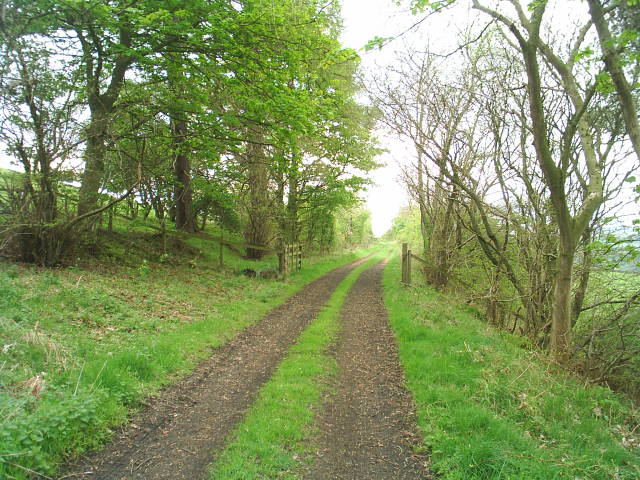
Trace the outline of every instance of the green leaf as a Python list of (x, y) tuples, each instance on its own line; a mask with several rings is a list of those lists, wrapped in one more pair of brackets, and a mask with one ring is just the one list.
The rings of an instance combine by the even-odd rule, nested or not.
[(364, 48), (366, 51), (370, 51), (376, 49), (382, 49), (383, 46), (390, 41), (395, 37), (383, 37), (377, 36), (372, 39), (368, 41)]
[(616, 92), (615, 87), (611, 78), (608, 72), (600, 72), (596, 77), (596, 87), (597, 91), (603, 94), (610, 94)]
[(588, 47), (576, 53), (574, 57), (575, 61), (579, 62), (581, 59), (592, 57), (594, 53), (593, 49), (590, 47)]

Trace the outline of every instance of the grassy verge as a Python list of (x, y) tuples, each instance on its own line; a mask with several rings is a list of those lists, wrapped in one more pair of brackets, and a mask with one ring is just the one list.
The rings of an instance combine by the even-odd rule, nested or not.
[(543, 356), (521, 348), (521, 339), (495, 330), (480, 320), (474, 310), (460, 305), (426, 287), (401, 287), (399, 263), (397, 257), (386, 269), (384, 279), (386, 303), (399, 346), (400, 355), (409, 387), (415, 398), (420, 429), (432, 454), (433, 468), (445, 479), (467, 480), (522, 479), (571, 479), (640, 479), (639, 412), (625, 399), (602, 387), (587, 387), (547, 362)]
[[(110, 435), (109, 427), (122, 422), (141, 399), (157, 390), (177, 375), (186, 373), (213, 348), (223, 343), (309, 282), (330, 270), (363, 255), (363, 251), (306, 261), (303, 270), (293, 275), (288, 283), (239, 276), (233, 269), (215, 269), (217, 253), (213, 248), (212, 254), (201, 254), (196, 265), (188, 261), (188, 255), (172, 258), (169, 264), (143, 258), (137, 260), (128, 252), (126, 265), (115, 261), (105, 268), (104, 262), (64, 269), (46, 270), (0, 262), (0, 429), (0, 478), (32, 478), (31, 471), (51, 475), (62, 458), (96, 446)], [(228, 255), (229, 262), (235, 267), (243, 262)], [(121, 249), (121, 245), (112, 245), (113, 250)]]
[(298, 478), (295, 472), (309, 452), (309, 447), (304, 441), (309, 435), (314, 416), (328, 383), (327, 379), (337, 374), (337, 367), (335, 361), (327, 350), (328, 346), (336, 340), (339, 328), (339, 312), (348, 292), (362, 271), (381, 260), (383, 254), (378, 254), (352, 271), (339, 285), (318, 317), (302, 334), (297, 344), (293, 346), (273, 377), (262, 389), (256, 402), (244, 420), (234, 432), (233, 439), (211, 469), (210, 479), (219, 480), (289, 479)]

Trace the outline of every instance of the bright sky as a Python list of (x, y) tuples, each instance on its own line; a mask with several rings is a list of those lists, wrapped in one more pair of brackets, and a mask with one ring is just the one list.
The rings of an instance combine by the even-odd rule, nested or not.
[[(467, 4), (463, 2), (452, 11), (441, 12), (437, 18), (432, 18), (415, 29), (409, 29), (424, 16), (413, 16), (404, 3), (404, 7), (399, 6), (392, 0), (341, 0), (344, 28), (341, 40), (344, 46), (356, 49), (362, 58), (362, 68), (371, 74), (381, 71), (385, 64), (393, 63), (398, 51), (402, 51), (407, 44), (421, 48), (446, 52), (454, 49), (457, 44), (457, 30), (466, 25), (470, 17), (477, 18), (477, 13), (469, 11)], [(408, 204), (408, 196), (400, 179), (401, 169), (400, 165), (410, 159), (407, 146), (394, 137), (386, 136), (381, 130), (378, 134), (381, 147), (389, 151), (378, 159), (387, 166), (372, 173), (371, 177), (375, 183), (365, 195), (367, 208), (372, 212), (372, 225), (375, 236), (379, 236), (389, 229), (392, 221), (401, 207)], [(374, 37), (394, 37), (406, 31), (406, 33), (380, 50), (363, 51), (363, 47)]]
[[(365, 52), (360, 50), (370, 40), (377, 36), (383, 37), (396, 35), (411, 16), (409, 12), (403, 11), (390, 0), (342, 0), (342, 14), (344, 22), (344, 28), (341, 40), (344, 46), (358, 50), (362, 58), (362, 67), (368, 70), (376, 70), (378, 61), (384, 63), (384, 59), (390, 55), (389, 48)], [(373, 232), (378, 237), (390, 228), (392, 220), (397, 214), (401, 206), (407, 204), (408, 200), (404, 188), (399, 179), (400, 171), (395, 152), (398, 149), (391, 147), (392, 139), (380, 138), (381, 147), (388, 149), (389, 153), (381, 155), (378, 160), (387, 165), (372, 173), (371, 177), (374, 183), (366, 194), (366, 206), (371, 211)]]

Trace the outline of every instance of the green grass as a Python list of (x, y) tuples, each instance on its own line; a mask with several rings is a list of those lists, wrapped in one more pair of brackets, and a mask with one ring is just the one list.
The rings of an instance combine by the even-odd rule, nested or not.
[[(169, 258), (158, 264), (158, 244), (150, 237), (144, 243), (140, 232), (131, 232), (131, 245), (124, 242), (127, 237), (120, 231), (93, 259), (82, 259), (73, 267), (49, 270), (0, 262), (0, 430), (0, 478), (29, 478), (28, 468), (47, 475), (53, 473), (63, 457), (75, 455), (104, 441), (110, 434), (109, 427), (123, 422), (143, 398), (193, 368), (199, 359), (252, 323), (307, 283), (335, 267), (362, 256), (362, 252), (305, 260), (304, 267), (286, 283), (245, 277), (237, 274), (237, 269), (254, 263), (227, 255), (230, 266), (221, 270), (217, 268), (217, 249), (215, 244), (184, 238)], [(193, 240), (197, 247), (183, 245)], [(133, 245), (137, 237), (142, 247)]]
[(640, 414), (625, 398), (599, 386), (587, 387), (548, 362), (543, 355), (522, 349), (523, 340), (493, 329), (481, 320), (477, 310), (454, 303), (448, 298), (426, 287), (401, 287), (399, 263), (396, 257), (384, 271), (385, 300), (398, 343), (401, 361), (405, 370), (408, 386), (416, 401), (419, 427), (432, 454), (433, 468), (445, 480), (469, 480), (520, 479), (524, 480), (577, 479), (640, 479)]
[(336, 341), (339, 329), (339, 313), (349, 290), (363, 271), (382, 259), (383, 254), (379, 253), (358, 267), (347, 276), (336, 289), (318, 317), (303, 333), (296, 345), (292, 347), (274, 375), (261, 391), (257, 400), (244, 420), (234, 432), (233, 439), (212, 467), (210, 476), (212, 480), (225, 480), (290, 479), (299, 478), (296, 472), (310, 452), (311, 445), (304, 441), (311, 435), (314, 417), (331, 378), (338, 372), (335, 360), (327, 350), (328, 346)]

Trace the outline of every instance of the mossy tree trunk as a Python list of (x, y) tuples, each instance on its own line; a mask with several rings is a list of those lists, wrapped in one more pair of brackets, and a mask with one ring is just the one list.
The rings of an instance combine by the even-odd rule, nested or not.
[[(254, 135), (253, 141), (248, 144), (246, 158), (248, 197), (247, 214), (248, 220), (244, 235), (248, 244), (264, 247), (268, 244), (271, 231), (270, 225), (269, 190), (269, 170), (266, 156), (259, 135)], [(252, 248), (247, 248), (247, 257), (251, 259), (261, 259), (264, 255), (264, 251)]]

